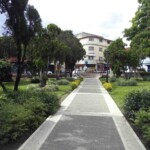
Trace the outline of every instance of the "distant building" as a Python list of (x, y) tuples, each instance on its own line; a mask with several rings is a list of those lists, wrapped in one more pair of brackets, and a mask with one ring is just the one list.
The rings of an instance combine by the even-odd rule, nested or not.
[(145, 60), (144, 58), (143, 65), (144, 69), (145, 68), (147, 72), (150, 72), (150, 58), (148, 56)]
[(109, 46), (112, 41), (104, 38), (101, 36), (96, 35), (88, 33), (83, 32), (76, 35), (76, 36), (80, 41), (80, 42), (83, 46), (86, 52), (86, 54), (84, 58), (85, 59), (78, 62), (77, 61), (76, 67), (82, 70), (85, 68), (89, 70), (90, 71), (105, 71), (106, 69), (106, 64), (104, 60), (104, 55), (103, 53), (105, 49)]

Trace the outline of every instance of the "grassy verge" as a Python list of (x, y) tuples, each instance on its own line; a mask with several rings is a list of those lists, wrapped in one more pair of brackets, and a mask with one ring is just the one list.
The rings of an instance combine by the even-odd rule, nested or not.
[(143, 89), (150, 88), (150, 82), (146, 81), (139, 81), (137, 86), (117, 86), (117, 84), (115, 83), (113, 83), (113, 90), (109, 92), (113, 99), (116, 103), (123, 113), (124, 113), (124, 112), (125, 96), (130, 92), (133, 90), (139, 90), (145, 88)]
[[(126, 117), (129, 122), (139, 137), (147, 149), (150, 149), (150, 142), (149, 144), (150, 138), (150, 127), (149, 125), (150, 121), (150, 117), (149, 119), (150, 114), (147, 108), (148, 108), (150, 103), (149, 102), (150, 97), (149, 96), (149, 92), (147, 93), (145, 92), (150, 90), (150, 82), (148, 81), (137, 81), (137, 85), (135, 86), (118, 86), (117, 82), (115, 82), (111, 83), (113, 87), (111, 91), (108, 91), (111, 96), (122, 112)], [(105, 83), (105, 79), (102, 79), (101, 82), (104, 83)], [(135, 116), (132, 118), (131, 114)], [(126, 96), (128, 96), (128, 100), (127, 98)], [(136, 93), (134, 92), (137, 91)], [(130, 97), (129, 95), (130, 92)], [(144, 102), (143, 100), (144, 98)], [(127, 99), (127, 103), (126, 101)], [(126, 103), (126, 107), (125, 105)], [(139, 107), (139, 111), (138, 109)], [(143, 107), (143, 111), (142, 109)]]

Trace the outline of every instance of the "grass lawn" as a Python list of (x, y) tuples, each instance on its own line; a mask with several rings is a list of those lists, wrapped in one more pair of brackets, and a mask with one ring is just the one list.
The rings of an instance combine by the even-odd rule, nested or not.
[(150, 89), (150, 82), (148, 81), (139, 81), (137, 86), (117, 86), (117, 84), (115, 83), (111, 83), (113, 84), (113, 88), (112, 91), (109, 92), (113, 99), (116, 103), (123, 113), (124, 113), (124, 109), (122, 108), (124, 108), (125, 98), (126, 95), (133, 90), (148, 89)]
[[(65, 95), (71, 92), (72, 90), (70, 85), (58, 85), (59, 90), (51, 93), (55, 93), (58, 97), (60, 100), (63, 96), (64, 95)], [(32, 79), (28, 78), (22, 78), (19, 85), (19, 90), (26, 90), (28, 86), (29, 85), (33, 84), (29, 81)], [(4, 84), (8, 90), (13, 90), (14, 86), (14, 82), (5, 82)], [(1, 87), (0, 90), (0, 94), (4, 93), (3, 92)], [(49, 78), (49, 80), (54, 80), (50, 78)]]

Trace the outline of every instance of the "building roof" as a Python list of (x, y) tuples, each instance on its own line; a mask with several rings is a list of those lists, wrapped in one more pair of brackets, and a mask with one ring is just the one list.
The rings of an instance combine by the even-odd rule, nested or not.
[(79, 33), (75, 35), (78, 39), (84, 39), (85, 38), (92, 37), (95, 38), (93, 37), (98, 38), (104, 39), (108, 41), (112, 41), (113, 40), (105, 39), (104, 37), (97, 35), (89, 33), (83, 32)]

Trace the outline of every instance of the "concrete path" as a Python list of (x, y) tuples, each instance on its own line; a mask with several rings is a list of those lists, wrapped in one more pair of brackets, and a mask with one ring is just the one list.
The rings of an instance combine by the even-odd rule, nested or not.
[(63, 101), (61, 109), (53, 116), (50, 116), (35, 132), (18, 150), (146, 150), (118, 108), (108, 93), (101, 84), (98, 79), (94, 78), (86, 78), (79, 87), (75, 90)]

